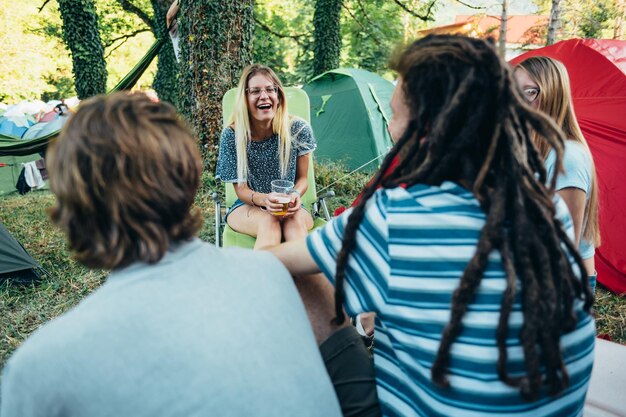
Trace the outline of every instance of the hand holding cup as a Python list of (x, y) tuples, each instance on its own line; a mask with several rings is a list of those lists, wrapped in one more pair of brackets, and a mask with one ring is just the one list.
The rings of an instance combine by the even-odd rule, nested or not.
[(282, 217), (286, 215), (290, 212), (290, 204), (292, 201), (292, 197), (291, 193), (294, 186), (293, 182), (286, 180), (273, 180), (271, 183), (272, 192), (269, 197), (271, 204), (268, 205), (267, 210), (273, 215)]

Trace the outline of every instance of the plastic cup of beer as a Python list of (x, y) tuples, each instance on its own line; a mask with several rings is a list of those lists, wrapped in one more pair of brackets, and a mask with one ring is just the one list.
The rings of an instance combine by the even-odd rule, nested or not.
[(285, 216), (288, 212), (289, 204), (291, 200), (290, 194), (293, 190), (294, 184), (292, 181), (286, 180), (273, 180), (271, 183), (271, 187), (273, 196), (273, 200), (278, 203), (282, 204), (282, 209), (277, 212), (271, 212), (272, 215), (279, 216)]

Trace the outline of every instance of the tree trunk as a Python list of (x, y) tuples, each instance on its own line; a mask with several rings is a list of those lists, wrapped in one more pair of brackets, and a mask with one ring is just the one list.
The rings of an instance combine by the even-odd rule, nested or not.
[(507, 31), (508, 11), (508, 0), (502, 0), (502, 6), (501, 21), (499, 37), (499, 53), (502, 58), (506, 60), (506, 35)]
[(558, 29), (560, 16), (560, 0), (552, 0), (552, 4), (550, 17), (547, 36), (547, 40), (546, 45), (550, 45), (556, 43), (556, 34)]
[(100, 37), (94, 0), (57, 0), (63, 23), (63, 38), (72, 55), (74, 80), (76, 91), (79, 99), (83, 99), (106, 92), (107, 72), (104, 57), (104, 49)]
[(339, 67), (339, 61), (342, 43), (340, 29), (340, 15), (342, 4), (342, 0), (317, 0), (313, 19), (315, 44), (314, 53), (314, 75), (318, 75), (326, 71)]
[(197, 133), (208, 157), (209, 169), (213, 169), (213, 164), (222, 127), (222, 115), (221, 104), (224, 93), (236, 85), (244, 67), (251, 63), (252, 35), (254, 30), (253, 11), (253, 0), (186, 0), (181, 3), (178, 22), (181, 33), (181, 56), (179, 70), (179, 99), (180, 109)]
[[(171, 42), (167, 42), (159, 52), (156, 75), (153, 83), (153, 87), (161, 100), (169, 102), (178, 108), (178, 67)], [(154, 13), (154, 32), (155, 37), (168, 37), (165, 19), (166, 14), (173, 0), (151, 0)]]
[(613, 39), (622, 39), (623, 34), (624, 14), (626, 11), (625, 0), (618, 0), (616, 6), (617, 11), (614, 29), (614, 34)]

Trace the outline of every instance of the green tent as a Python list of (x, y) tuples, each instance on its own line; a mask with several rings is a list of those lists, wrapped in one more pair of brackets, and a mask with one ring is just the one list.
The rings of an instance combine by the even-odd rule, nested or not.
[(324, 73), (314, 78), (303, 87), (309, 96), (311, 105), (311, 123), (318, 145), (315, 156), (318, 161), (334, 161), (340, 163), (353, 170), (367, 164), (363, 169), (367, 171), (376, 170), (382, 161), (382, 157), (393, 145), (386, 127), (391, 117), (390, 101), (394, 87), (392, 83), (373, 73), (364, 70), (347, 68), (338, 68)]
[(8, 279), (13, 283), (28, 284), (40, 278), (39, 272), (41, 269), (37, 263), (26, 251), (22, 246), (9, 232), (0, 222), (0, 283)]
[[(0, 156), (0, 197), (16, 192), (16, 186), (20, 173), (23, 168), (23, 163), (35, 161), (41, 159), (40, 154), (37, 153), (25, 156)], [(48, 189), (48, 183), (46, 180), (46, 184), (42, 189)]]

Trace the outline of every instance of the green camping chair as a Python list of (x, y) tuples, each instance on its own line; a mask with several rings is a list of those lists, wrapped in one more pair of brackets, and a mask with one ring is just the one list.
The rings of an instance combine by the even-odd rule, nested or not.
[[(230, 228), (224, 220), (225, 211), (233, 205), (237, 197), (233, 183), (225, 183), (225, 201), (222, 206), (217, 193), (213, 193), (212, 197), (215, 204), (215, 231), (216, 237), (215, 246), (253, 248), (256, 238), (237, 232)], [(314, 229), (326, 223), (330, 216), (324, 199), (334, 196), (334, 192), (330, 191), (319, 197), (317, 195), (315, 181), (313, 159), (309, 162), (308, 178), (309, 186), (307, 191), (302, 197), (302, 202), (305, 208), (311, 212), (314, 222)], [(289, 105), (290, 114), (300, 117), (310, 123), (309, 102), (308, 95), (302, 89), (287, 87), (285, 91)], [(232, 113), (236, 96), (236, 89), (232, 88), (224, 95), (222, 103), (223, 121), (225, 127)]]

